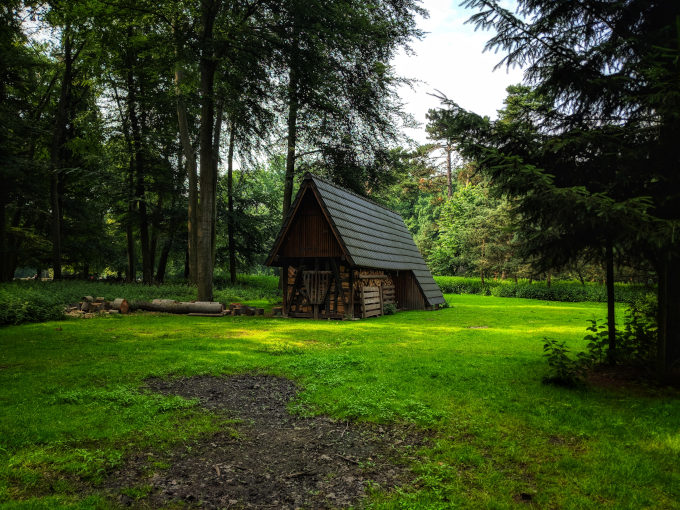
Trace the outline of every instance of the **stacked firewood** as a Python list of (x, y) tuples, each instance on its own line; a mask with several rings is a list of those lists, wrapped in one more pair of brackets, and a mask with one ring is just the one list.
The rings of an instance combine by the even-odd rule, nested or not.
[(355, 277), (354, 286), (355, 290), (359, 290), (363, 287), (373, 287), (392, 286), (393, 284), (392, 280), (389, 275), (378, 273), (374, 270), (370, 271), (361, 270)]
[(111, 301), (107, 300), (103, 297), (84, 296), (81, 301), (68, 307), (66, 311), (72, 315), (97, 314), (119, 314), (117, 313), (127, 314), (131, 310), (129, 302), (123, 298), (117, 298)]
[(229, 308), (225, 311), (225, 315), (239, 316), (244, 315), (252, 316), (257, 315), (264, 315), (264, 308), (260, 308), (252, 307), (238, 303), (230, 303)]

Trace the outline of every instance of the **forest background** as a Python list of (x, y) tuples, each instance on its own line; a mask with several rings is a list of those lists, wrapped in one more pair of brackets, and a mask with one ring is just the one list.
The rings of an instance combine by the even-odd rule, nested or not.
[(550, 2), (520, 2), (514, 14), (495, 1), (468, 0), (474, 26), (494, 31), (487, 48), (505, 53), (500, 65), (523, 67), (526, 84), (509, 87), (505, 106), (494, 121), (465, 110), (439, 92), (441, 107), (428, 112), (429, 145), (410, 145), (401, 132), (413, 122), (405, 113), (396, 90), (410, 83), (388, 63), (422, 35), (416, 21), (427, 13), (415, 0), (300, 2), (202, 0), (198, 2), (61, 1), (9, 2), (1, 7), (0, 70), (2, 189), (0, 193), (0, 277), (106, 278), (151, 284), (180, 278), (196, 286), (198, 300), (213, 300), (215, 275), (235, 283), (237, 272), (266, 272), (261, 264), (289, 207), (300, 176), (309, 170), (401, 213), (435, 275), (473, 275), (488, 280), (544, 279), (549, 287), (555, 276), (607, 283), (610, 348), (615, 345), (614, 282), (618, 279), (657, 286), (660, 364), (669, 371), (680, 357), (680, 277), (677, 230), (680, 45), (680, 13), (677, 6), (629, 0), (556, 5)]

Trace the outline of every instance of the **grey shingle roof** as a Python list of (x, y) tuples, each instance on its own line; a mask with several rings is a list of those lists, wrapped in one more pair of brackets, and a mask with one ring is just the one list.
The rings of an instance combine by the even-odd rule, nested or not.
[(311, 174), (305, 174), (305, 181), (312, 181), (334, 226), (351, 259), (356, 266), (392, 270), (411, 270), (423, 292), (429, 305), (443, 304), (445, 301), (441, 291), (431, 274), (402, 218), (399, 214)]

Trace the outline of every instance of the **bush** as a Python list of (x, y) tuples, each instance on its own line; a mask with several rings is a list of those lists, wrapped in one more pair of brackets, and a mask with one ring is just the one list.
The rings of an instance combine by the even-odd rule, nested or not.
[[(582, 284), (578, 281), (553, 281), (549, 288), (545, 281), (536, 281), (531, 283), (527, 280), (519, 280), (517, 284), (512, 280), (486, 280), (483, 286), (479, 278), (443, 276), (436, 276), (435, 279), (444, 293), (492, 295), (498, 297), (513, 297), (552, 301), (579, 302), (583, 301), (606, 302), (606, 286), (596, 283), (590, 283)], [(615, 283), (615, 298), (617, 302), (631, 303), (645, 295), (650, 290), (647, 286), (636, 284)]]
[(397, 308), (395, 304), (391, 303), (387, 303), (389, 304), (384, 304), (383, 309), (383, 314), (386, 315), (393, 315), (397, 312)]
[[(654, 365), (657, 341), (657, 304), (655, 295), (648, 294), (633, 301), (626, 313), (623, 329), (616, 329), (616, 360), (617, 364), (649, 369)], [(547, 339), (544, 345), (544, 354), (550, 367), (550, 373), (542, 379), (546, 383), (568, 386), (574, 386), (581, 383), (583, 374), (593, 366), (608, 362), (609, 346), (608, 330), (606, 320), (590, 320), (585, 339), (587, 343), (586, 350), (578, 354), (576, 360), (569, 357), (565, 343)]]
[[(616, 363), (640, 367), (651, 367), (655, 361), (658, 329), (657, 322), (657, 304), (656, 295), (648, 294), (633, 301), (626, 312), (623, 329), (616, 329)], [(601, 364), (607, 361), (609, 350), (608, 329), (606, 319), (591, 320), (585, 338), (588, 342), (587, 347), (587, 356), (592, 364)]]
[(543, 347), (544, 351), (544, 355), (547, 359), (550, 370), (549, 374), (543, 377), (544, 383), (562, 386), (573, 387), (581, 384), (584, 367), (584, 364), (581, 359), (573, 359), (568, 355), (569, 351), (564, 342), (558, 342), (553, 339), (544, 338), (545, 342)]
[(15, 324), (19, 324), (23, 322), (40, 322), (50, 320), (56, 320), (62, 317), (64, 306), (61, 300), (60, 296), (44, 292), (37, 288), (22, 288), (9, 284), (0, 287), (0, 325)]

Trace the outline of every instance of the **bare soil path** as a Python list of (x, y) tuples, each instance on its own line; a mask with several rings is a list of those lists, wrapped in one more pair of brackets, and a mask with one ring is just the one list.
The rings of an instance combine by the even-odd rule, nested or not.
[[(199, 399), (202, 406), (240, 421), (232, 430), (224, 430), (201, 440), (196, 444), (150, 458), (148, 454), (133, 457), (114, 477), (116, 488), (147, 487), (148, 492), (141, 500), (121, 495), (121, 503), (139, 507), (157, 507), (185, 505), (207, 508), (335, 508), (359, 505), (370, 487), (389, 489), (411, 482), (414, 477), (408, 466), (413, 460), (415, 448), (423, 443), (422, 433), (400, 427), (363, 426), (322, 417), (304, 418), (289, 414), (287, 404), (298, 393), (295, 384), (284, 378), (245, 375), (228, 378), (202, 376), (166, 381), (158, 379), (149, 380), (148, 385), (153, 391)], [(170, 465), (167, 469), (153, 469), (160, 461)]]

